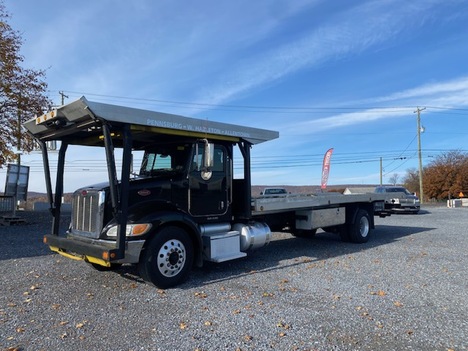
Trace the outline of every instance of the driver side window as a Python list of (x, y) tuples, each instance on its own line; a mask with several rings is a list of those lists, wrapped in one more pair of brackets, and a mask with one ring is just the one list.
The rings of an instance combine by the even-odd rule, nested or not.
[(147, 156), (147, 161), (145, 165), (144, 172), (146, 172), (150, 173), (155, 170), (159, 170), (170, 169), (172, 164), (171, 157), (170, 155), (166, 155), (156, 154), (152, 153)]

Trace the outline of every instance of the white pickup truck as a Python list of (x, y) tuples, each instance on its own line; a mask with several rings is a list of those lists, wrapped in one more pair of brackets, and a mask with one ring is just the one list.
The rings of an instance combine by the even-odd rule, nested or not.
[(286, 189), (281, 187), (267, 187), (262, 190), (260, 194), (262, 196), (279, 196), (286, 195), (287, 193)]

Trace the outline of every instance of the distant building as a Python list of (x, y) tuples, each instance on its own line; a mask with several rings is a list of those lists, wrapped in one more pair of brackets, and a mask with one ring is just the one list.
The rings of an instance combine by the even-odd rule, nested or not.
[(349, 195), (347, 194), (358, 194), (373, 193), (375, 189), (375, 186), (369, 187), (348, 187), (344, 190), (343, 194)]

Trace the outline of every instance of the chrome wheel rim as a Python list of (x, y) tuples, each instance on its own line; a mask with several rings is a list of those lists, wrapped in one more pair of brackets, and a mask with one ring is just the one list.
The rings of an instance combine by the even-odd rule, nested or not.
[(360, 220), (360, 233), (362, 237), (367, 237), (367, 236), (369, 232), (370, 227), (369, 222), (367, 218), (368, 217), (362, 216)]
[(186, 250), (184, 245), (181, 241), (177, 240), (170, 240), (165, 243), (161, 247), (158, 253), (157, 265), (160, 273), (166, 277), (173, 277), (180, 273), (184, 266), (186, 259)]

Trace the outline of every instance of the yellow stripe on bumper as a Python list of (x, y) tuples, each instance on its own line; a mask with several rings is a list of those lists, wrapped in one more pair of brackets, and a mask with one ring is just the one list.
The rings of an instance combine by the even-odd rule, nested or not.
[(83, 260), (87, 262), (96, 264), (100, 265), (104, 267), (111, 267), (111, 263), (102, 259), (90, 256), (84, 255), (77, 255), (62, 251), (59, 247), (49, 246), (50, 249), (55, 252), (61, 255), (70, 259), (77, 260)]

